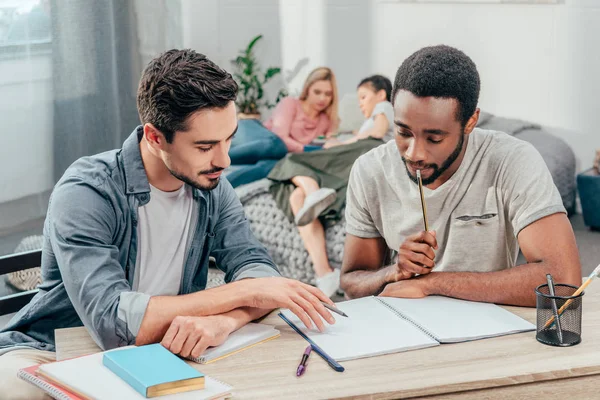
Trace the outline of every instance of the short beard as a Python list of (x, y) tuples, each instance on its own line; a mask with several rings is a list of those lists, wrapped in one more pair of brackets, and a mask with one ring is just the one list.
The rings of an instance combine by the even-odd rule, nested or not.
[[(433, 169), (433, 173), (428, 178), (422, 179), (422, 184), (427, 185), (431, 184), (437, 180), (456, 160), (460, 155), (463, 148), (464, 140), (464, 132), (460, 137), (458, 144), (454, 150), (442, 164), (440, 168), (435, 164), (424, 165), (422, 169), (431, 168)], [(409, 177), (414, 183), (418, 183), (416, 176), (412, 176), (408, 168), (406, 160), (403, 156), (402, 158)]]
[[(210, 184), (206, 186), (202, 185), (195, 181), (173, 170), (169, 169), (169, 172), (176, 178), (191, 186), (197, 189), (205, 191), (211, 191), (217, 187), (220, 181), (220, 178), (210, 179), (209, 178)], [(210, 174), (218, 172), (223, 170), (223, 168), (212, 168), (214, 169), (199, 172), (198, 176), (206, 174)]]

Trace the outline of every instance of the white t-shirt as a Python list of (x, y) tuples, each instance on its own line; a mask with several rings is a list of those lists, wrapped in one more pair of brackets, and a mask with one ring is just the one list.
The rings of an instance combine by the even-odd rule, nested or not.
[(359, 133), (370, 129), (374, 127), (374, 119), (376, 115), (380, 114), (384, 114), (388, 122), (388, 129), (385, 135), (382, 139), (384, 142), (388, 142), (394, 138), (393, 124), (394, 120), (394, 111), (393, 106), (389, 101), (384, 101), (376, 104), (371, 115), (368, 119), (364, 121), (359, 130)]
[(133, 290), (151, 295), (177, 295), (180, 289), (186, 253), (188, 239), (191, 227), (194, 204), (192, 190), (188, 185), (183, 185), (179, 190), (171, 192), (164, 192), (150, 185), (150, 201), (143, 206), (138, 208), (139, 221), (137, 231), (137, 255)]
[[(435, 190), (424, 188), (430, 230), (435, 230), (439, 247), (435, 255), (436, 271), (463, 271), (484, 272), (501, 270), (514, 266), (518, 255), (517, 233), (533, 222), (554, 213), (565, 212), (560, 196), (544, 160), (531, 144), (500, 132), (476, 129), (469, 135), (466, 152), (460, 167), (450, 179)], [(347, 233), (363, 238), (383, 237), (390, 249), (398, 251), (405, 238), (424, 229), (418, 186), (410, 179), (395, 142), (391, 142), (374, 149), (359, 158), (353, 166), (347, 191), (346, 220)]]

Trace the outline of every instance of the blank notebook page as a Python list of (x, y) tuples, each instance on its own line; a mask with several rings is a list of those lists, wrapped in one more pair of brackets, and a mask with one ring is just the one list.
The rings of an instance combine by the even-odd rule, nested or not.
[(406, 299), (385, 297), (381, 299), (400, 312), (427, 330), (442, 343), (449, 343), (480, 339), (520, 332), (535, 330), (535, 325), (494, 304), (467, 301), (439, 296), (429, 296), (421, 299)]
[(325, 322), (326, 331), (321, 334), (316, 328), (309, 331), (298, 318), (287, 309), (281, 312), (330, 356), (338, 361), (342, 361), (399, 352), (438, 345), (438, 343), (417, 328), (402, 319), (373, 296), (344, 302), (336, 303), (337, 307), (348, 315), (348, 318), (332, 313), (337, 322), (332, 326)]

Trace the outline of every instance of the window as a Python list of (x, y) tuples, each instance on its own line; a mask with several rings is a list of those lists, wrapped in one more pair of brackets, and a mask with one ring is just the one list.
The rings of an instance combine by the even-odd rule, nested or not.
[(34, 51), (49, 51), (51, 40), (50, 0), (0, 0), (0, 55), (5, 56), (11, 56)]

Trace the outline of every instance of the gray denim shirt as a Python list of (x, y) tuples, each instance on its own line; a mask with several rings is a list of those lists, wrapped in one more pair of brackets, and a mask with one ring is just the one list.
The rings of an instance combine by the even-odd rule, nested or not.
[[(18, 346), (54, 351), (54, 329), (85, 326), (98, 345), (105, 350), (134, 343), (150, 296), (132, 290), (136, 264), (138, 208), (150, 201), (150, 188), (140, 153), (139, 142), (142, 136), (142, 127), (138, 127), (126, 140), (122, 148), (77, 160), (68, 169), (56, 185), (51, 196), (45, 223), (41, 266), (42, 282), (36, 295), (27, 306), (20, 310), (0, 333), (0, 354)], [(193, 190), (193, 196), (196, 206), (195, 230), (188, 243), (180, 293), (187, 294), (206, 289), (209, 256), (214, 257), (217, 265), (224, 271), (226, 282), (247, 278), (279, 276), (279, 272), (266, 250), (253, 235), (241, 204), (229, 182), (224, 177), (213, 191)]]

